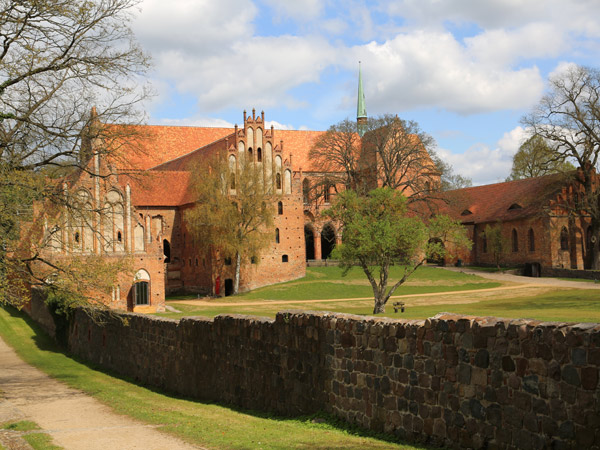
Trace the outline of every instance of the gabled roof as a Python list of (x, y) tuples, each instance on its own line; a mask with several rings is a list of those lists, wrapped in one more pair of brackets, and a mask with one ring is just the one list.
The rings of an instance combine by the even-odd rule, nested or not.
[(233, 128), (192, 127), (178, 126), (143, 125), (134, 127), (139, 131), (139, 136), (136, 140), (136, 151), (128, 151), (132, 146), (125, 145), (124, 148), (128, 153), (118, 160), (119, 169), (140, 170), (146, 170), (205, 146), (233, 133)]
[[(500, 221), (509, 221), (541, 214), (555, 196), (567, 183), (563, 174), (555, 174), (545, 176), (512, 181), (481, 186), (465, 188), (446, 192), (444, 196), (447, 203), (440, 208), (446, 213), (465, 223), (484, 223)], [(462, 214), (469, 210), (472, 214)]]
[(137, 207), (169, 207), (180, 206), (194, 202), (191, 186), (191, 173), (187, 171), (173, 171), (165, 172), (149, 170), (133, 174), (133, 173), (119, 175), (119, 184), (124, 188), (129, 183), (131, 190), (131, 200), (133, 205)]
[[(129, 151), (119, 159), (118, 165), (120, 169), (131, 170), (145, 170), (162, 166), (159, 170), (187, 170), (198, 159), (202, 159), (201, 150), (234, 134), (234, 128), (224, 128), (172, 126), (146, 125), (135, 127), (139, 132), (139, 138), (135, 138), (134, 133), (130, 133), (136, 141), (135, 145), (124, 145), (124, 149), (135, 147), (135, 151)], [(308, 153), (314, 142), (324, 131), (294, 130), (276, 130), (274, 132), (274, 145), (278, 146), (281, 140), (284, 144), (284, 155), (292, 154), (294, 168), (300, 168), (304, 171), (316, 171), (308, 157)], [(182, 161), (170, 163), (177, 159)]]

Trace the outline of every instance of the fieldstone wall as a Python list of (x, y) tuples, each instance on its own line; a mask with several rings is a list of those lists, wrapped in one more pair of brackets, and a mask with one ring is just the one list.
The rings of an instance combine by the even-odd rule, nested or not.
[(77, 313), (71, 328), (70, 347), (72, 352), (90, 361), (143, 382), (185, 395), (287, 414), (297, 414), (324, 410), (365, 428), (394, 434), (410, 440), (458, 448), (600, 448), (600, 324), (571, 324), (440, 315), (425, 321), (406, 321), (370, 318), (330, 313), (288, 311), (279, 313), (275, 320), (244, 316), (218, 316), (214, 319), (188, 318), (179, 321), (129, 314), (106, 316), (104, 327), (93, 322), (82, 312)]
[(596, 280), (600, 280), (600, 271), (596, 270), (586, 270), (568, 269), (562, 268), (542, 267), (542, 276), (547, 277), (579, 278), (581, 279)]

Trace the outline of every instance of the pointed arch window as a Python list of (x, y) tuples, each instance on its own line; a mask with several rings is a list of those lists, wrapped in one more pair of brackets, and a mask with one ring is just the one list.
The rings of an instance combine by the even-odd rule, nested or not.
[(561, 230), (560, 237), (560, 249), (563, 250), (569, 250), (569, 236), (567, 228), (563, 226)]
[(279, 228), (276, 228), (275, 231), (275, 241), (278, 245), (280, 242), (280, 233)]
[(530, 228), (528, 234), (529, 250), (530, 252), (534, 252), (535, 250), (535, 239), (534, 232), (532, 228)]
[(262, 162), (262, 150), (259, 146), (259, 148), (257, 148), (256, 157), (257, 155), (257, 162)]
[(279, 173), (277, 173), (276, 176), (276, 188), (277, 190), (281, 190), (282, 188), (281, 174)]

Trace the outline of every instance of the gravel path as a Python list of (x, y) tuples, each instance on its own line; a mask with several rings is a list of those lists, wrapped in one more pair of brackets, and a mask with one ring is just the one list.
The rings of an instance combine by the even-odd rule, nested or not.
[[(570, 281), (553, 278), (535, 278), (502, 273), (492, 273), (465, 268), (449, 267), (440, 267), (439, 270), (447, 270), (480, 276), (480, 277), (500, 282), (508, 282), (512, 284), (493, 288), (466, 290), (392, 296), (391, 300), (410, 298), (431, 297), (483, 293), (497, 291), (517, 290), (534, 287), (552, 287), (586, 289), (600, 289), (600, 284), (586, 281)], [(322, 299), (300, 300), (261, 300), (241, 302), (230, 301), (226, 302), (212, 298), (206, 297), (198, 300), (173, 300), (174, 303), (205, 307), (213, 306), (254, 306), (300, 304), (346, 302), (365, 300), (372, 300), (372, 297), (356, 298)]]
[(591, 289), (600, 289), (600, 283), (596, 283), (587, 281), (574, 281), (562, 280), (555, 278), (549, 278), (539, 277), (535, 278), (502, 273), (495, 273), (473, 270), (468, 268), (444, 267), (443, 270), (447, 270), (480, 276), (480, 277), (497, 281), (512, 282), (531, 285), (544, 286), (551, 286), (568, 288)]
[[(39, 425), (44, 433), (51, 435), (55, 444), (65, 449), (86, 450), (136, 449), (153, 450), (185, 450), (198, 448), (158, 431), (156, 426), (143, 424), (128, 417), (116, 414), (110, 408), (91, 397), (67, 386), (22, 361), (11, 348), (0, 337), (0, 422), (31, 420)], [(19, 446), (17, 432), (1, 432), (0, 443), (8, 449), (28, 448)]]

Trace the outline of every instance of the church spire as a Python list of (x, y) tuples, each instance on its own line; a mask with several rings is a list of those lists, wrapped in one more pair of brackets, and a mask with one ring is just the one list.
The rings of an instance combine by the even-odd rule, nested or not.
[(361, 63), (359, 60), (359, 67), (358, 88), (357, 111), (357, 122), (358, 132), (361, 137), (365, 134), (367, 126), (367, 115), (365, 103), (365, 98), (363, 89), (361, 69)]

